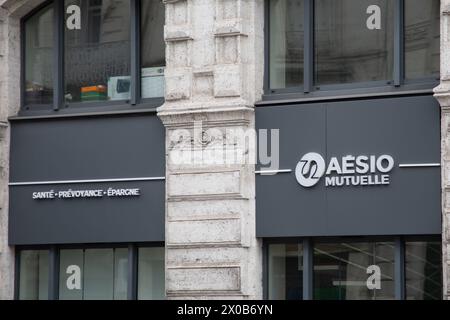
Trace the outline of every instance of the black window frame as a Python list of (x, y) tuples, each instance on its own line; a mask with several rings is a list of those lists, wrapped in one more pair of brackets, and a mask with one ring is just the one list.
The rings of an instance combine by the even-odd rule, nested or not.
[(110, 243), (88, 244), (72, 244), (50, 245), (26, 245), (16, 246), (15, 259), (14, 297), (14, 300), (19, 300), (20, 296), (20, 252), (27, 250), (44, 250), (48, 251), (49, 255), (48, 300), (59, 300), (59, 279), (60, 257), (60, 251), (68, 249), (77, 249), (81, 250), (92, 249), (107, 249), (128, 248), (128, 251), (127, 300), (137, 300), (138, 296), (138, 256), (139, 248), (164, 248), (165, 246), (164, 242), (151, 242), (147, 243)]
[[(20, 105), (19, 116), (49, 116), (82, 115), (118, 113), (151, 112), (156, 112), (156, 108), (162, 105), (165, 101), (165, 97), (145, 98), (141, 98), (141, 22), (141, 0), (129, 0), (130, 10), (130, 76), (131, 82), (130, 95), (130, 99), (119, 101), (83, 102), (68, 103), (64, 101), (64, 72), (65, 68), (64, 59), (64, 54), (65, 50), (64, 43), (65, 19), (65, 2), (56, 0), (48, 0), (35, 8), (22, 18), (20, 22), (21, 40), (20, 93)], [(25, 23), (32, 17), (41, 10), (52, 4), (54, 10), (53, 23), (54, 27), (53, 52), (53, 104), (25, 104), (25, 68), (26, 34)]]
[(410, 94), (413, 92), (432, 92), (432, 88), (439, 85), (440, 77), (427, 77), (410, 80), (405, 79), (405, 0), (389, 0), (394, 2), (394, 46), (393, 59), (394, 61), (392, 79), (378, 81), (320, 85), (314, 83), (315, 59), (315, 29), (315, 0), (304, 0), (304, 14), (303, 18), (304, 32), (304, 39), (303, 48), (304, 52), (303, 79), (303, 84), (299, 86), (295, 87), (276, 89), (270, 88), (270, 0), (265, 0), (264, 13), (265, 18), (264, 29), (264, 42), (265, 46), (264, 55), (264, 84), (262, 102), (257, 103), (257, 106), (279, 101), (297, 101), (307, 99), (314, 99), (333, 98), (362, 96)]
[(395, 259), (394, 264), (394, 278), (395, 300), (406, 300), (406, 278), (405, 259), (406, 255), (405, 250), (405, 246), (406, 242), (434, 241), (442, 244), (441, 235), (420, 235), (390, 236), (386, 236), (353, 236), (331, 237), (299, 237), (277, 238), (263, 238), (263, 299), (268, 301), (269, 293), (269, 246), (272, 244), (302, 244), (303, 248), (303, 268), (302, 281), (303, 285), (302, 290), (303, 300), (314, 300), (314, 288), (313, 284), (314, 276), (314, 245), (317, 243), (356, 242), (393, 242), (395, 247), (394, 250)]

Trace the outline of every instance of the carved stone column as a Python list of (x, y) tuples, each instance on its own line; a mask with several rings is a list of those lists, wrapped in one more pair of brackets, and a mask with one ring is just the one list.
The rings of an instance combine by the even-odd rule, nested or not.
[(164, 0), (166, 7), (165, 39), (167, 44), (166, 103), (157, 111), (166, 128), (166, 149), (167, 155), (166, 180), (166, 292), (169, 299), (216, 298), (262, 298), (262, 257), (261, 243), (255, 238), (255, 183), (253, 153), (254, 102), (261, 97), (263, 84), (263, 0)]
[(434, 89), (435, 95), (441, 106), (441, 148), (442, 180), (442, 202), (443, 224), (442, 235), (443, 257), (443, 282), (444, 286), (443, 291), (444, 299), (449, 299), (450, 295), (449, 279), (450, 273), (450, 205), (450, 113), (450, 0), (441, 0), (441, 32), (440, 37), (441, 41), (440, 58), (441, 59), (440, 66), (441, 81), (439, 86)]

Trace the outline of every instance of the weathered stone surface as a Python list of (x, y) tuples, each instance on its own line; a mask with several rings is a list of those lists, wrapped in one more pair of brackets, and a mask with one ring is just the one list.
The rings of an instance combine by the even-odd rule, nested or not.
[(441, 151), (442, 193), (443, 227), (442, 231), (443, 251), (443, 283), (444, 287), (443, 294), (445, 299), (450, 299), (450, 293), (449, 281), (450, 273), (450, 249), (449, 245), (450, 241), (450, 209), (449, 204), (450, 172), (450, 32), (449, 28), (450, 24), (450, 0), (441, 0), (441, 34), (440, 39), (441, 43), (440, 58), (440, 67), (441, 81), (439, 86), (434, 89), (435, 95), (441, 106)]
[[(168, 297), (172, 299), (195, 299), (214, 298), (241, 299), (262, 297), (262, 272), (261, 243), (255, 237), (255, 190), (254, 163), (247, 157), (239, 158), (239, 154), (251, 154), (253, 147), (245, 143), (245, 139), (233, 139), (237, 136), (245, 138), (247, 129), (254, 129), (254, 103), (261, 97), (263, 85), (263, 0), (180, 0), (166, 1), (166, 37), (168, 52), (166, 75), (167, 83), (166, 102), (157, 112), (166, 127), (167, 176), (166, 183), (167, 194), (166, 231), (166, 285)], [(191, 55), (188, 61), (181, 59), (176, 52), (183, 52)], [(242, 161), (211, 161), (207, 160), (229, 159), (235, 156)], [(179, 162), (186, 157), (192, 161)], [(241, 132), (233, 133), (230, 127)]]
[(44, 0), (0, 0), (0, 300), (5, 299), (12, 299), (14, 294), (14, 249), (8, 246), (8, 203), (9, 159), (9, 149), (10, 135), (9, 130), (8, 117), (17, 114), (20, 104), (20, 19), (37, 6), (44, 2)]

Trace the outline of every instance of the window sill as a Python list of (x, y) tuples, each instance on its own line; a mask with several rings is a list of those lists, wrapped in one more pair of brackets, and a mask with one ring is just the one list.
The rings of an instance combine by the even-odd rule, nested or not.
[(164, 99), (157, 99), (157, 101), (144, 101), (137, 105), (126, 104), (94, 106), (85, 106), (81, 107), (81, 103), (76, 106), (55, 110), (50, 108), (37, 110), (32, 110), (32, 109), (19, 111), (18, 116), (13, 116), (8, 118), (9, 121), (39, 119), (58, 118), (89, 117), (134, 114), (147, 113), (156, 114), (157, 108), (164, 103)]
[(304, 93), (300, 91), (287, 93), (270, 93), (264, 94), (262, 100), (255, 104), (257, 107), (261, 106), (290, 104), (295, 103), (310, 103), (326, 101), (348, 100), (359, 99), (380, 98), (387, 97), (413, 95), (428, 94), (433, 94), (433, 88), (439, 85), (439, 81), (430, 81), (426, 82), (422, 82), (406, 84), (400, 87), (386, 86), (367, 88), (349, 88), (337, 90), (328, 90), (316, 91), (308, 93)]

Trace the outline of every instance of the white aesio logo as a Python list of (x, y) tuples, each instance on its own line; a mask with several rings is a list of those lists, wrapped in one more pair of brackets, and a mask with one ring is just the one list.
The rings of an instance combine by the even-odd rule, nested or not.
[(325, 174), (325, 187), (358, 186), (390, 185), (390, 177), (388, 173), (394, 168), (394, 160), (392, 156), (388, 155), (382, 155), (378, 156), (372, 155), (368, 156), (362, 155), (358, 156), (348, 155), (339, 159), (333, 156), (327, 166), (323, 157), (317, 153), (312, 152), (304, 155), (298, 163), (296, 167), (295, 173), (298, 183), (304, 187), (312, 187), (317, 184)]
[(311, 152), (304, 155), (298, 163), (295, 172), (296, 178), (300, 185), (307, 187), (311, 187), (316, 185), (325, 172), (325, 162), (323, 158), (320, 154)]

